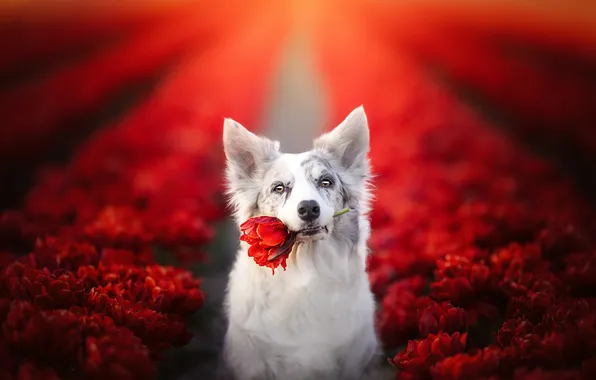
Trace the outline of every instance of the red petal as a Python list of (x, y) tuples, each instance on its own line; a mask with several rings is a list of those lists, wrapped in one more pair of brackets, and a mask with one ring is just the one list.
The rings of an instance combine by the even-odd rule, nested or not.
[(275, 269), (281, 265), (284, 270), (286, 269), (286, 262), (288, 254), (290, 253), (296, 238), (296, 233), (289, 233), (285, 225), (279, 219), (272, 217), (256, 217), (248, 220), (242, 224), (241, 228), (243, 235), (239, 238), (251, 245), (248, 251), (248, 255), (254, 259), (255, 263), (261, 266), (272, 268), (273, 275)]
[(255, 222), (254, 218), (250, 218), (252, 219), (249, 219), (243, 223), (242, 223), (240, 227), (241, 231), (244, 231), (250, 228), (254, 227), (255, 223)]
[(419, 318), (419, 330), (422, 335), (426, 335), (438, 332), (438, 325), (437, 321), (430, 311), (424, 310)]
[(249, 220), (243, 223), (240, 228), (243, 234), (248, 236), (252, 238), (258, 238), (258, 236), (256, 233), (256, 229), (257, 225), (253, 220), (249, 219)]
[(251, 237), (248, 235), (246, 235), (244, 234), (240, 236), (240, 240), (243, 241), (247, 242), (250, 246), (251, 245), (259, 244), (260, 240), (256, 238)]
[(430, 341), (428, 339), (421, 341), (416, 348), (417, 352), (416, 352), (418, 356), (424, 357), (431, 353), (431, 345)]
[(285, 226), (269, 226), (259, 225), (257, 228), (257, 233), (262, 239), (261, 245), (271, 247), (277, 246), (283, 243), (288, 236), (287, 230)]
[(282, 256), (286, 256), (290, 254), (296, 239), (297, 233), (292, 232), (288, 235), (286, 241), (282, 245), (275, 247), (269, 249), (269, 259), (270, 261)]
[(257, 217), (251, 218), (256, 224), (266, 225), (270, 225), (283, 224), (278, 218), (269, 216), (261, 216)]

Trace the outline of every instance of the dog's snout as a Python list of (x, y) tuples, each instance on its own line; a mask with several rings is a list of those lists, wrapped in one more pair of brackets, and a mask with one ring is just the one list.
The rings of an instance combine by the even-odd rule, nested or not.
[(312, 200), (304, 201), (299, 203), (298, 208), (298, 214), (300, 218), (304, 221), (311, 222), (318, 218), (320, 215), (320, 209), (319, 205), (316, 201)]

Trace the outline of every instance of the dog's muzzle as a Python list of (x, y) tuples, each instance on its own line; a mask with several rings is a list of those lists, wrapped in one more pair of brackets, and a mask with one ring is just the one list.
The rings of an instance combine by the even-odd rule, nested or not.
[(305, 236), (311, 236), (319, 234), (325, 232), (323, 233), (328, 233), (328, 228), (325, 226), (319, 226), (315, 227), (310, 227), (299, 231), (299, 234)]

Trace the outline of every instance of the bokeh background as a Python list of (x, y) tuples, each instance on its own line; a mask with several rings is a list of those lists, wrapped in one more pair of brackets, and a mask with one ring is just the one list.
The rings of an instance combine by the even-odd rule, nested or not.
[(0, 322), (0, 374), (12, 379), (111, 378), (215, 379), (225, 320), (220, 310), (226, 279), (237, 246), (238, 230), (229, 219), (223, 196), (222, 118), (230, 116), (255, 132), (280, 140), (284, 152), (308, 150), (313, 138), (334, 126), (361, 103), (369, 116), (376, 195), (369, 273), (379, 303), (378, 330), (387, 351), (386, 377), (419, 378), (584, 378), (595, 373), (596, 219), (596, 6), (589, 1), (367, 0), (74, 1), (13, 1), (0, 3)]

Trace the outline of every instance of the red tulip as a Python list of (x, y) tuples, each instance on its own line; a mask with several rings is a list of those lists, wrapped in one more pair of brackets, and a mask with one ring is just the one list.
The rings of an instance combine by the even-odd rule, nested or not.
[(77, 317), (73, 314), (65, 310), (45, 311), (40, 311), (36, 306), (29, 302), (14, 302), (11, 306), (10, 311), (2, 328), (3, 337), (13, 352), (18, 353), (24, 357), (28, 357), (36, 361), (44, 361), (56, 367), (68, 367), (76, 360), (82, 341), (81, 327)]
[(490, 346), (472, 353), (462, 353), (443, 359), (430, 369), (433, 380), (449, 380), (472, 379), (486, 378), (494, 374), (498, 368), (500, 359), (501, 349), (495, 346)]
[(513, 338), (517, 336), (531, 334), (534, 330), (534, 325), (527, 320), (517, 319), (511, 319), (506, 321), (498, 332), (496, 339), (499, 344), (503, 347), (509, 346)]
[(397, 354), (390, 362), (396, 367), (401, 370), (416, 376), (424, 377), (430, 369), (430, 367), (444, 358), (460, 353), (464, 352), (466, 344), (466, 334), (455, 333), (451, 335), (443, 333), (438, 335), (430, 335), (426, 338), (421, 340), (410, 340), (405, 350)]
[(85, 354), (80, 360), (79, 365), (84, 375), (80, 377), (96, 380), (111, 378), (133, 379), (136, 378), (153, 378), (154, 365), (150, 358), (148, 350), (136, 336), (129, 330), (124, 328), (108, 327), (105, 332), (98, 336), (86, 336), (83, 351)]
[(281, 265), (284, 270), (286, 269), (286, 261), (296, 239), (297, 233), (289, 231), (282, 221), (274, 217), (260, 216), (248, 220), (240, 226), (242, 234), (240, 240), (247, 242), (250, 246), (248, 253), (249, 257), (253, 257), (254, 260), (258, 265), (271, 268), (274, 275), (275, 268)]
[(382, 300), (381, 308), (377, 311), (376, 322), (380, 337), (383, 343), (386, 347), (396, 347), (405, 342), (416, 335), (418, 323), (417, 310), (426, 306), (429, 301), (428, 297), (421, 296), (427, 283), (422, 277), (416, 276), (397, 281), (390, 286)]
[(418, 311), (419, 327), (420, 334), (424, 336), (431, 334), (436, 334), (440, 332), (448, 333), (461, 332), (465, 332), (467, 326), (466, 323), (466, 314), (463, 309), (455, 307), (446, 301), (438, 305), (436, 302), (431, 302), (426, 308)]
[(17, 380), (59, 380), (61, 379), (52, 368), (42, 368), (38, 366), (31, 362), (25, 362), (20, 364), (18, 371)]

